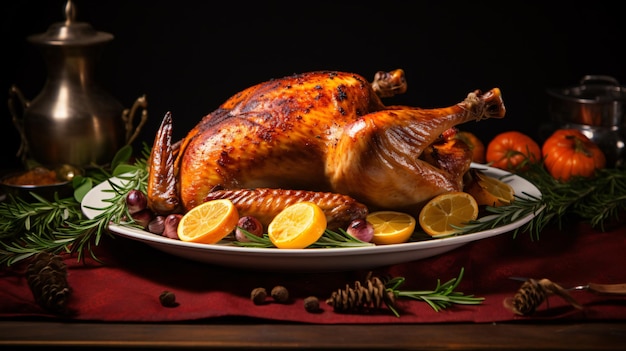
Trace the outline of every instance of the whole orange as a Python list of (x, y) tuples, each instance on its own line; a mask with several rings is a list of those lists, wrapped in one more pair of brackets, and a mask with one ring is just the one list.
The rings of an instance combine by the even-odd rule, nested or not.
[(485, 163), (485, 147), (483, 142), (474, 134), (470, 132), (466, 131), (460, 131), (456, 133), (455, 138), (461, 140), (467, 144), (472, 152), (472, 161), (478, 163)]

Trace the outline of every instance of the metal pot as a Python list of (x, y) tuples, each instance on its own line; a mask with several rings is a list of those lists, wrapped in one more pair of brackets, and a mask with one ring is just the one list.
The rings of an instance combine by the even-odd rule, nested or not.
[(604, 152), (609, 166), (618, 166), (626, 164), (626, 88), (621, 86), (617, 80), (611, 76), (597, 75), (587, 75), (582, 78), (579, 86), (560, 89), (551, 89), (547, 90), (549, 97), (549, 112), (552, 119), (556, 124), (558, 128), (567, 128), (578, 129), (598, 145)]

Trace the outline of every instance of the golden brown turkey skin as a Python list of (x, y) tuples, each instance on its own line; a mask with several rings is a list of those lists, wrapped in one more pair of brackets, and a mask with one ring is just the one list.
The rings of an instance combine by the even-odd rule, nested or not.
[[(284, 189), (329, 192), (347, 195), (373, 209), (412, 209), (420, 207), (425, 201), (440, 193), (462, 188), (462, 175), (469, 167), (469, 158), (447, 163), (448, 170), (436, 166), (437, 155), (423, 156), (446, 130), (464, 122), (491, 117), (502, 118), (506, 112), (498, 88), (483, 94), (478, 91), (469, 94), (463, 102), (446, 108), (424, 109), (402, 106), (385, 106), (370, 83), (359, 75), (341, 72), (311, 72), (269, 81), (249, 88), (235, 95), (202, 120), (183, 140), (176, 159), (153, 155), (172, 149), (164, 146), (166, 138), (156, 139), (151, 157), (148, 196), (151, 209), (174, 210), (173, 202), (166, 203), (158, 193), (172, 188), (158, 182), (170, 168), (175, 171), (182, 208), (188, 210), (207, 200), (210, 192), (217, 190), (258, 189), (256, 193), (260, 202), (270, 199), (264, 189)], [(249, 192), (245, 201), (241, 201), (239, 210), (244, 213), (254, 205)], [(263, 210), (275, 213), (283, 208), (277, 205)], [(292, 193), (282, 193), (277, 196), (294, 197)], [(165, 120), (161, 129), (166, 129), (169, 122)], [(280, 204), (288, 201), (273, 201)]]
[(463, 102), (446, 108), (428, 109), (417, 109), (409, 108), (377, 111), (367, 114), (356, 122), (346, 126), (341, 140), (327, 156), (326, 173), (334, 191), (349, 195), (368, 205), (372, 209), (402, 209), (413, 213), (421, 208), (425, 202), (444, 192), (463, 190), (463, 174), (470, 168), (471, 154), (467, 152), (451, 164), (452, 168), (442, 169), (435, 160), (422, 154), (448, 130), (461, 123), (490, 117), (503, 118), (505, 111), (498, 88), (483, 94), (478, 91), (469, 94)]
[(208, 201), (218, 199), (229, 199), (236, 205), (240, 213), (257, 218), (264, 226), (268, 225), (281, 209), (301, 201), (315, 202), (322, 210), (327, 218), (327, 227), (332, 230), (339, 228), (345, 229), (353, 220), (366, 218), (368, 211), (367, 207), (348, 196), (335, 193), (300, 190), (257, 188), (252, 189), (218, 190), (210, 192), (204, 200)]
[(325, 173), (326, 156), (340, 140), (344, 126), (354, 122), (371, 111), (383, 109), (383, 105), (366, 80), (358, 76), (344, 73), (329, 72), (325, 73), (310, 73), (264, 83), (245, 90), (224, 103), (219, 109), (207, 116), (190, 132), (182, 146), (180, 157), (180, 184), (182, 204), (188, 209), (204, 201), (204, 196), (215, 186), (230, 189), (268, 187), (273, 188), (333, 191)]

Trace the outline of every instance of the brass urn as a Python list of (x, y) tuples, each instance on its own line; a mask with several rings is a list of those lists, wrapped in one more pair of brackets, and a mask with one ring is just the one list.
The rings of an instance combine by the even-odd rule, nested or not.
[[(128, 111), (111, 95), (102, 89), (94, 80), (95, 64), (104, 45), (113, 39), (113, 35), (105, 32), (96, 31), (90, 24), (75, 21), (76, 9), (72, 1), (68, 1), (65, 7), (65, 21), (52, 24), (46, 32), (27, 37), (28, 41), (40, 47), (43, 53), (48, 75), (42, 91), (31, 101), (26, 100), (17, 87), (13, 86), (10, 92), (9, 106), (13, 116), (13, 121), (23, 140), (18, 155), (24, 159), (31, 159), (46, 166), (55, 167), (65, 164), (81, 167), (100, 165), (110, 162), (117, 151), (127, 143), (132, 142), (131, 136), (138, 134), (132, 132), (133, 126)], [(136, 128), (136, 133), (146, 121), (145, 98), (141, 96), (136, 103), (144, 107), (142, 122)], [(15, 100), (21, 101), (23, 116), (18, 116)]]

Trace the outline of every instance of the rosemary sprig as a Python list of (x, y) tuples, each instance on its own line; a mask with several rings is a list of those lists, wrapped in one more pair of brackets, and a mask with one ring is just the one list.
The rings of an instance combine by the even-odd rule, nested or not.
[[(473, 233), (492, 229), (512, 223), (531, 214), (536, 214), (534, 218), (523, 226), (519, 227), (514, 230), (514, 237), (519, 232), (531, 232), (534, 236), (538, 236), (540, 231), (551, 221), (552, 214), (546, 214), (543, 210), (545, 207), (545, 202), (542, 198), (538, 198), (528, 194), (524, 194), (528, 197), (522, 197), (516, 194), (514, 201), (509, 205), (497, 207), (485, 206), (485, 212), (489, 214), (476, 220), (471, 221), (466, 225), (458, 228), (462, 231), (458, 235)], [(541, 218), (546, 215), (551, 217), (547, 219)]]
[(360, 240), (349, 234), (342, 228), (338, 228), (338, 232), (326, 229), (323, 235), (316, 242), (309, 246), (309, 248), (327, 248), (350, 247), (355, 247), (374, 246), (375, 244), (369, 242), (365, 242)]
[(552, 177), (544, 167), (542, 163), (534, 163), (516, 172), (536, 186), (542, 194), (541, 199), (527, 195), (523, 198), (518, 195), (510, 205), (498, 207), (486, 207), (485, 211), (494, 216), (486, 216), (481, 219), (471, 222), (462, 228), (464, 234), (486, 230), (510, 223), (532, 213), (537, 214), (534, 218), (523, 226), (518, 228), (514, 232), (514, 236), (521, 232), (530, 232), (533, 237), (538, 239), (541, 231), (548, 225), (556, 224), (560, 229), (565, 218), (572, 215), (590, 223), (592, 227), (604, 230), (604, 223), (613, 218), (617, 219), (620, 212), (626, 209), (626, 171), (622, 168), (607, 168), (598, 170), (593, 178), (576, 177), (567, 182), (561, 182)]
[(0, 203), (0, 245), (0, 264), (10, 265), (44, 250), (56, 253), (66, 250), (67, 242), (66, 238), (58, 238), (53, 234), (56, 229), (62, 227), (67, 223), (80, 221), (83, 217), (80, 208), (80, 204), (72, 198), (60, 199), (56, 195), (53, 203), (35, 194), (30, 194), (38, 201), (30, 203), (20, 198), (10, 195), (6, 201)]
[[(10, 218), (10, 220), (4, 220), (0, 222), (0, 239), (9, 238), (22, 230), (41, 229), (43, 234), (50, 232), (55, 228), (59, 227), (67, 220), (73, 220), (81, 215), (79, 205), (73, 198), (59, 199), (55, 193), (55, 198), (53, 202), (47, 200), (34, 193), (30, 194), (39, 201), (38, 202), (30, 203), (18, 197), (9, 194), (6, 202), (0, 204), (0, 218)], [(42, 213), (42, 216), (33, 216), (38, 213)]]
[[(484, 299), (483, 297), (476, 297), (473, 295), (466, 295), (461, 292), (455, 291), (460, 283), (464, 274), (464, 268), (462, 268), (457, 278), (454, 278), (442, 284), (438, 278), (437, 284), (434, 290), (412, 291), (399, 290), (399, 288), (405, 281), (405, 277), (396, 277), (389, 280), (385, 283), (385, 287), (388, 292), (393, 293), (396, 298), (409, 298), (425, 302), (433, 308), (437, 312), (443, 309), (447, 308), (453, 304), (481, 304)], [(399, 314), (395, 308), (388, 304), (388, 308), (399, 318)]]
[(573, 214), (584, 220), (589, 221), (592, 226), (604, 230), (604, 223), (611, 218), (618, 218), (619, 213), (626, 208), (626, 168), (606, 168), (598, 170), (593, 178), (576, 177), (565, 183), (558, 181), (551, 177), (544, 167), (534, 164), (528, 171), (520, 174), (538, 187), (542, 193), (546, 206), (544, 221), (554, 219), (560, 224), (565, 214)]
[[(110, 166), (115, 168), (112, 173), (104, 168), (92, 168), (83, 176), (78, 176), (73, 179), (74, 197), (61, 199), (55, 196), (54, 201), (49, 201), (33, 193), (34, 201), (28, 202), (23, 199), (11, 196), (0, 204), (0, 264), (8, 266), (43, 251), (54, 253), (66, 252), (77, 254), (79, 260), (84, 259), (85, 252), (97, 260), (93, 250), (99, 243), (104, 234), (110, 234), (106, 228), (111, 221), (124, 222), (121, 217), (128, 218), (125, 202), (125, 194), (133, 188), (145, 189), (147, 175), (146, 162), (149, 149), (144, 148), (143, 156), (132, 164), (128, 163), (133, 152), (129, 145), (119, 150)], [(105, 201), (111, 203), (108, 207), (101, 209), (101, 213), (93, 219), (86, 218), (81, 210), (81, 201), (87, 192), (104, 180), (109, 180), (113, 175), (123, 180), (123, 186), (111, 183), (113, 195), (111, 199)], [(125, 221), (132, 224), (132, 219)]]
[[(365, 242), (358, 239), (349, 234), (343, 229), (339, 228), (338, 232), (326, 229), (323, 235), (314, 243), (306, 248), (329, 248), (352, 247), (374, 246), (374, 243)], [(234, 241), (232, 242), (234, 246), (249, 247), (274, 248), (276, 247), (271, 241), (267, 233), (264, 233), (262, 237), (256, 236), (241, 228), (239, 228), (249, 240), (249, 242)]]
[(233, 239), (232, 243), (234, 246), (249, 247), (266, 248), (270, 248), (275, 247), (269, 238), (268, 234), (264, 233), (262, 237), (257, 236), (242, 228), (238, 226), (238, 229), (242, 231), (247, 239), (250, 241), (244, 242)]

